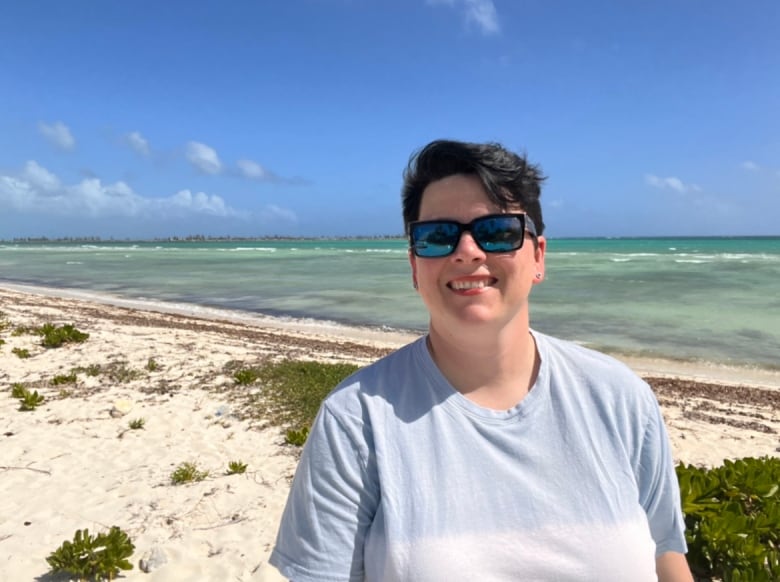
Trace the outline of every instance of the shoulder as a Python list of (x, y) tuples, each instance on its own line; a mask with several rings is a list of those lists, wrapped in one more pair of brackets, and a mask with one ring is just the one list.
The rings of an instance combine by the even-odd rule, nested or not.
[(565, 371), (587, 381), (607, 382), (612, 381), (628, 382), (635, 384), (644, 385), (645, 383), (639, 376), (624, 363), (613, 357), (573, 342), (556, 338), (537, 332), (533, 332), (542, 360), (546, 360), (556, 369), (553, 371)]
[(584, 430), (591, 436), (593, 427), (603, 427), (607, 436), (601, 441), (604, 447), (620, 447), (632, 462), (637, 461), (649, 442), (654, 449), (669, 447), (664, 440), (663, 417), (656, 397), (649, 385), (626, 365), (613, 357), (573, 343), (543, 335), (535, 334), (542, 359), (541, 375), (549, 386), (549, 392), (555, 414), (565, 417), (569, 428), (584, 425)]
[(624, 363), (611, 356), (572, 342), (534, 332), (542, 362), (542, 369), (549, 381), (552, 388), (569, 395), (580, 394), (612, 407), (634, 407), (646, 414), (658, 405), (649, 385)]
[(408, 387), (420, 384), (426, 373), (426, 353), (424, 336), (413, 342), (356, 371), (337, 385), (323, 401), (323, 407), (337, 416), (346, 415), (364, 417), (367, 409), (389, 406), (396, 406), (412, 392)]
[(574, 369), (590, 375), (594, 375), (606, 373), (637, 377), (635, 373), (624, 363), (611, 356), (570, 341), (557, 338), (534, 331), (533, 333), (542, 355), (554, 360), (558, 363), (565, 363)]

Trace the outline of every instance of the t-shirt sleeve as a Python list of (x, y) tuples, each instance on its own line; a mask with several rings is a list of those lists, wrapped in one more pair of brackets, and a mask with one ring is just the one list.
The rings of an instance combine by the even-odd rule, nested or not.
[(379, 499), (379, 490), (372, 448), (370, 432), (361, 418), (347, 414), (335, 415), (325, 402), (321, 408), (310, 433), (295, 475), (270, 562), (286, 577), (295, 582), (336, 581), (356, 581), (364, 578), (363, 548), (368, 530), (373, 520)]
[(654, 405), (646, 426), (638, 458), (635, 462), (634, 470), (637, 478), (641, 504), (647, 515), (652, 536), (656, 544), (656, 557), (668, 551), (686, 553), (685, 526), (681, 508), (679, 484), (674, 467), (669, 440), (660, 408), (654, 400)]

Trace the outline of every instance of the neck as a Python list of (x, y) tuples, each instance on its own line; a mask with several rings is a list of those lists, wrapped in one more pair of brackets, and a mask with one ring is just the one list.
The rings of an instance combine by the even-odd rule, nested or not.
[(528, 393), (536, 380), (539, 362), (535, 341), (526, 324), (515, 329), (504, 329), (488, 334), (467, 334), (468, 337), (455, 336), (438, 329), (432, 321), (428, 338), (428, 347), (434, 361), (442, 373), (456, 390), (480, 406), (500, 410), (511, 408), (519, 403)]

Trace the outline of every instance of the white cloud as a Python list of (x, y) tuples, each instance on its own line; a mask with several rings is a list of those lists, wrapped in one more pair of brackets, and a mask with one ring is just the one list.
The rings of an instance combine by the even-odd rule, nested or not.
[(144, 156), (148, 156), (150, 153), (150, 148), (148, 142), (138, 131), (134, 131), (125, 135), (124, 139), (129, 146), (138, 153)]
[(129, 185), (121, 181), (111, 184), (103, 184), (99, 178), (88, 178), (70, 186), (63, 186), (55, 175), (34, 161), (28, 161), (19, 176), (0, 176), (0, 210), (7, 209), (44, 215), (87, 216), (96, 217), (144, 217), (165, 218), (169, 216), (200, 215), (247, 218), (248, 213), (230, 208), (220, 196), (182, 190), (171, 196), (159, 198), (145, 197), (135, 193)]
[(259, 164), (251, 160), (242, 159), (235, 162), (241, 175), (247, 178), (260, 180), (270, 178), (269, 173)]
[(475, 23), (484, 34), (494, 34), (499, 32), (499, 25), (496, 10), (492, 0), (464, 0), (466, 11), (466, 15), (467, 21)]
[(701, 187), (695, 184), (687, 184), (678, 178), (676, 177), (667, 177), (663, 178), (652, 174), (646, 174), (645, 179), (646, 183), (654, 187), (661, 189), (670, 189), (680, 193), (695, 192), (700, 192), (702, 191)]
[(186, 156), (189, 162), (199, 170), (204, 173), (213, 175), (218, 174), (222, 171), (222, 164), (215, 150), (207, 145), (199, 142), (189, 141), (186, 147)]
[(32, 187), (44, 192), (51, 192), (60, 189), (60, 181), (55, 175), (32, 160), (26, 163), (22, 176)]
[(181, 209), (202, 214), (207, 214), (215, 216), (227, 216), (236, 215), (237, 213), (226, 205), (224, 201), (221, 197), (214, 195), (209, 195), (203, 192), (198, 192), (194, 194), (189, 190), (185, 189), (178, 192), (172, 197), (165, 199), (159, 199), (155, 202), (163, 208), (168, 207)]
[(76, 143), (69, 129), (64, 123), (59, 121), (52, 124), (48, 124), (41, 122), (38, 123), (39, 132), (52, 144), (61, 149), (67, 151), (74, 150)]
[(752, 161), (745, 161), (740, 164), (740, 165), (742, 169), (749, 171), (757, 171), (760, 169), (759, 165)]
[(294, 223), (298, 221), (297, 215), (291, 210), (279, 207), (279, 206), (270, 204), (266, 206), (261, 213), (262, 219), (268, 222), (281, 220), (284, 221)]
[(461, 9), (468, 25), (476, 25), (481, 32), (486, 35), (497, 34), (500, 30), (496, 9), (492, 0), (426, 0), (429, 5), (443, 4)]

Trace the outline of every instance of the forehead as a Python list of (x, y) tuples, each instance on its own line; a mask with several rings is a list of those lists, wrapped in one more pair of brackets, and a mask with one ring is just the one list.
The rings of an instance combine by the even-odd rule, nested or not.
[(483, 185), (477, 176), (471, 175), (457, 174), (430, 183), (423, 192), (420, 205), (419, 220), (441, 219), (451, 219), (463, 222), (468, 222), (482, 215), (500, 213), (506, 211), (521, 211), (520, 207), (504, 209), (490, 199)]

